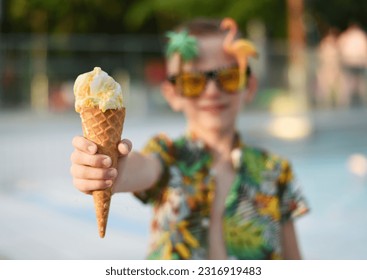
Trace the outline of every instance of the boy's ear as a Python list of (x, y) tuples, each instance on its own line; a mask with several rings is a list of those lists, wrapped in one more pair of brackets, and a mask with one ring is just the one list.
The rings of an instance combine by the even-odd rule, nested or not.
[(173, 84), (167, 81), (164, 81), (161, 86), (161, 91), (166, 100), (170, 106), (172, 110), (178, 112), (182, 110), (182, 107), (181, 96), (178, 95)]
[(247, 90), (245, 97), (245, 101), (246, 103), (250, 103), (254, 98), (256, 94), (258, 87), (258, 82), (255, 76), (253, 75), (251, 75), (248, 77)]

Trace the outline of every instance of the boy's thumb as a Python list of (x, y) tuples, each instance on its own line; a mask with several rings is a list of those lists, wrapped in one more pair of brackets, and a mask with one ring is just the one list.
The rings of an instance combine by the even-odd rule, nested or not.
[(127, 139), (124, 139), (120, 141), (118, 145), (119, 157), (123, 156), (127, 156), (130, 152), (132, 149), (132, 143), (131, 141)]

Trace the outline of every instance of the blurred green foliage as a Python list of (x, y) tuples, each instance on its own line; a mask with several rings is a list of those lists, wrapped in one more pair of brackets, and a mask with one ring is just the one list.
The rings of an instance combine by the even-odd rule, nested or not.
[(215, 17), (219, 18), (230, 16), (237, 20), (240, 26), (244, 27), (248, 21), (255, 18), (263, 21), (268, 26), (270, 35), (281, 37), (285, 35), (286, 10), (284, 0), (260, 0), (254, 1), (232, 0), (223, 1), (213, 0), (130, 0), (71, 0), (67, 1), (61, 0), (5, 0), (5, 15), (3, 31), (8, 32), (37, 32), (60, 33), (119, 33), (134, 32), (138, 33), (161, 32), (168, 30), (180, 22), (195, 17)]
[(306, 5), (309, 13), (317, 23), (319, 29), (321, 33), (325, 33), (330, 27), (335, 27), (341, 30), (345, 29), (351, 22), (356, 23), (363, 27), (367, 31), (367, 0), (305, 0)]
[(186, 20), (197, 17), (207, 17), (222, 18), (228, 16), (232, 17), (237, 21), (243, 32), (247, 31), (244, 28), (249, 20), (256, 19), (262, 20), (268, 28), (269, 36), (282, 37), (286, 35), (286, 10), (285, 1), (281, 0), (258, 0), (254, 1), (234, 0), (199, 0), (137, 0), (132, 4), (125, 17), (125, 22), (133, 29), (138, 29), (154, 17), (159, 30), (166, 30), (179, 23)]
[(102, 32), (119, 33), (123, 24), (123, 15), (128, 8), (132, 0), (107, 0), (47, 0), (3, 0), (4, 9), (3, 32), (24, 32), (73, 33)]
[[(1, 0), (3, 15), (1, 20), (3, 32), (79, 33), (163, 33), (182, 21), (195, 17), (212, 17), (221, 18), (227, 16), (233, 17), (238, 23), (243, 32), (246, 33), (245, 27), (249, 20), (255, 19), (263, 21), (266, 27), (268, 36), (272, 38), (282, 38), (286, 36), (287, 11), (286, 0), (141, 0), (17, 0)], [(322, 33), (330, 26), (335, 26), (343, 30), (350, 21), (359, 22), (365, 29), (367, 25), (367, 1), (363, 0), (304, 0), (307, 22)]]

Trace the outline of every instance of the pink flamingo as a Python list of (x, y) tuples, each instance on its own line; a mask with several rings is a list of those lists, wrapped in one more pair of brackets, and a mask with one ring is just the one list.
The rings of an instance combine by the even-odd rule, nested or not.
[(221, 23), (220, 28), (224, 30), (229, 30), (229, 31), (223, 42), (223, 48), (225, 52), (231, 55), (235, 56), (239, 66), (240, 72), (240, 79), (239, 84), (241, 89), (244, 85), (245, 81), (245, 70), (247, 66), (247, 61), (248, 57), (258, 57), (258, 54), (256, 48), (250, 41), (243, 39), (235, 39), (237, 32), (238, 28), (236, 22), (231, 18), (224, 18)]

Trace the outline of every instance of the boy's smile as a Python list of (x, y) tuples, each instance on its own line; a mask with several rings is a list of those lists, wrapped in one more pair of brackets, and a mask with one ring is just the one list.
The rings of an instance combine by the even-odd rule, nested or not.
[(214, 104), (203, 105), (199, 106), (199, 109), (203, 111), (205, 111), (212, 114), (219, 114), (220, 112), (229, 108), (229, 105), (224, 103), (212, 103)]

